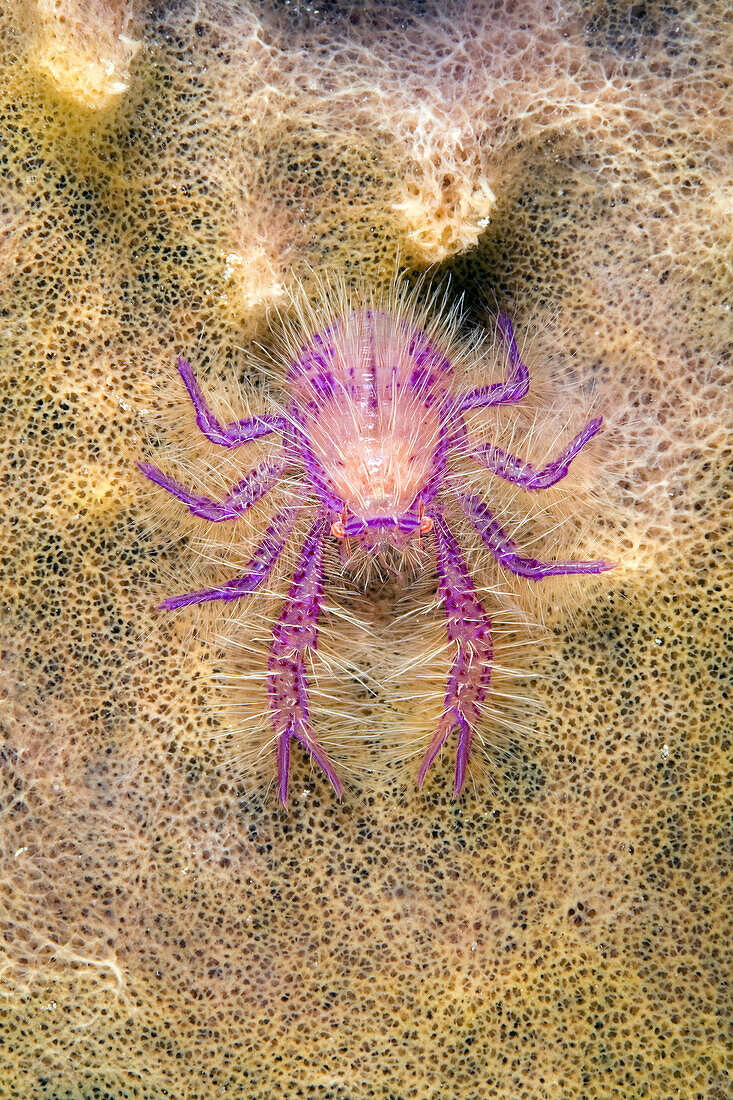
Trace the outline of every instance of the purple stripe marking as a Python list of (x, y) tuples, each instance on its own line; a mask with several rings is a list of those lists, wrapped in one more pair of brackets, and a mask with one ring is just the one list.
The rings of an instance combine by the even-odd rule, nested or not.
[(539, 469), (518, 457), (490, 444), (481, 445), (471, 452), (471, 457), (502, 478), (518, 485), (528, 491), (538, 491), (551, 487), (566, 476), (572, 461), (586, 444), (595, 436), (602, 426), (602, 416), (589, 421), (581, 431), (558, 456)]
[(165, 610), (176, 610), (182, 607), (200, 603), (218, 601), (227, 602), (238, 599), (256, 590), (270, 575), (299, 514), (300, 507), (292, 507), (279, 513), (267, 529), (264, 537), (255, 550), (244, 575), (233, 579), (216, 588), (197, 591), (167, 598), (158, 607)]
[(457, 408), (462, 412), (475, 407), (490, 407), (502, 404), (516, 403), (524, 397), (529, 390), (529, 375), (528, 368), (520, 358), (514, 335), (512, 323), (506, 314), (500, 314), (497, 319), (497, 326), (504, 342), (512, 370), (510, 378), (505, 381), (477, 388), (457, 399)]
[(147, 478), (157, 484), (186, 505), (192, 514), (212, 522), (219, 522), (235, 520), (268, 492), (286, 467), (286, 462), (281, 456), (252, 469), (236, 486), (228, 492), (223, 500), (219, 502), (195, 493), (150, 463), (137, 462), (138, 468)]
[(535, 581), (551, 576), (582, 574), (599, 574), (614, 568), (614, 564), (602, 560), (588, 561), (559, 560), (548, 562), (520, 556), (517, 552), (517, 544), (508, 537), (487, 506), (482, 503), (478, 497), (470, 495), (460, 500), (461, 507), (497, 561), (516, 575)]
[(256, 416), (222, 425), (208, 405), (202, 390), (189, 363), (180, 356), (178, 362), (178, 370), (187, 389), (195, 411), (197, 424), (201, 432), (212, 442), (220, 446), (231, 447), (239, 446), (274, 431), (283, 431), (286, 421), (284, 417), (275, 415)]

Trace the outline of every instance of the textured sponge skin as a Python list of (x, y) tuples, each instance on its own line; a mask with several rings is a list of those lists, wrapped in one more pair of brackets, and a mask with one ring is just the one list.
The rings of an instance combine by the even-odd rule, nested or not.
[[(730, 1090), (729, 1020), (732, 928), (725, 882), (731, 871), (729, 650), (731, 405), (730, 30), (726, 4), (472, 3), (353, 5), (76, 2), (72, 5), (10, 2), (0, 14), (0, 195), (2, 557), (0, 819), (0, 1099), (313, 1097), (628, 1098), (723, 1100)], [(545, 387), (563, 375), (551, 431), (562, 428), (566, 393), (586, 393), (607, 420), (609, 461), (600, 464), (604, 510), (592, 536), (621, 562), (612, 587), (560, 614), (545, 606), (544, 678), (530, 686), (547, 711), (536, 724), (542, 735), (489, 787), (453, 803), (447, 759), (421, 794), (389, 785), (339, 805), (301, 768), (286, 816), (268, 800), (244, 796), (222, 762), (205, 676), (213, 656), (201, 637), (153, 611), (151, 576), (187, 579), (190, 528), (172, 543), (168, 517), (153, 524), (132, 461), (153, 421), (181, 434), (181, 461), (187, 461), (185, 409), (172, 375), (177, 353), (195, 356), (202, 378), (236, 407), (247, 364), (239, 348), (267, 338), (267, 314), (296, 274), (308, 288), (309, 266), (387, 280), (399, 255), (404, 266), (439, 261), (478, 303), (497, 297), (548, 367)], [(376, 719), (387, 725), (398, 712), (376, 700)], [(375, 602), (373, 622), (392, 615)]]

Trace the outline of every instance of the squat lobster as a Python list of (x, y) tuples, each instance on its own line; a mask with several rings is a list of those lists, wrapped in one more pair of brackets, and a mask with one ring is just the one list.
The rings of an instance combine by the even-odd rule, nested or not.
[(167, 611), (208, 601), (232, 601), (255, 591), (270, 575), (303, 510), (312, 515), (287, 596), (273, 630), (267, 673), (269, 704), (277, 752), (277, 786), (280, 803), (287, 804), (291, 743), (297, 740), (325, 774), (340, 799), (343, 789), (337, 771), (310, 726), (306, 652), (316, 648), (324, 582), (324, 545), (329, 536), (338, 540), (343, 561), (348, 559), (354, 543), (367, 555), (382, 555), (390, 547), (403, 552), (423, 536), (434, 535), (440, 600), (445, 608), (447, 638), (457, 646), (448, 678), (443, 713), (417, 773), (419, 786), (452, 731), (457, 730), (454, 797), (461, 791), (481, 706), (489, 690), (493, 656), (491, 622), (475, 588), (443, 506), (452, 499), (468, 518), (495, 559), (513, 573), (531, 580), (563, 574), (598, 574), (613, 567), (605, 561), (542, 561), (522, 556), (480, 497), (460, 485), (450, 462), (467, 455), (491, 472), (529, 492), (546, 489), (564, 478), (574, 457), (600, 431), (602, 418), (593, 418), (557, 457), (539, 469), (489, 443), (471, 443), (464, 416), (467, 411), (519, 403), (529, 390), (529, 373), (519, 354), (509, 317), (499, 314), (498, 327), (508, 358), (508, 378), (461, 394), (453, 394), (453, 326), (430, 320), (404, 295), (379, 308), (360, 307), (325, 316), (323, 327), (312, 326), (292, 347), (285, 378), (288, 401), (282, 411), (221, 424), (208, 405), (189, 363), (180, 357), (177, 368), (189, 394), (201, 433), (214, 444), (235, 449), (272, 432), (282, 434), (281, 452), (251, 469), (219, 502), (196, 494), (150, 463), (137, 463), (143, 474), (187, 506), (192, 514), (215, 523), (236, 520), (285, 476), (296, 479), (303, 499), (276, 512), (243, 574), (216, 587), (167, 598), (159, 606)]

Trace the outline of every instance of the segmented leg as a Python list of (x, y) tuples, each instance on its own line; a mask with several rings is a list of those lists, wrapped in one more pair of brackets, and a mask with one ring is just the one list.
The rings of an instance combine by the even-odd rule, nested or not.
[(455, 771), (454, 798), (460, 793), (465, 781), (466, 769), (481, 705), (487, 694), (490, 682), (493, 651), (490, 620), (478, 597), (457, 544), (443, 517), (434, 515), (439, 585), (439, 593), (444, 603), (448, 638), (457, 643), (457, 653), (448, 678), (443, 715), (423, 759), (418, 775), (418, 785), (422, 786), (428, 769), (452, 731), (458, 729), (458, 742)]
[(178, 370), (186, 386), (196, 413), (196, 421), (199, 428), (206, 438), (218, 445), (226, 447), (237, 447), (274, 431), (283, 431), (286, 424), (286, 417), (274, 415), (256, 416), (222, 425), (215, 416), (207, 403), (202, 390), (189, 363), (182, 358), (178, 358)]
[(550, 562), (543, 562), (536, 559), (522, 557), (517, 552), (517, 547), (513, 540), (508, 537), (489, 509), (475, 496), (471, 495), (460, 499), (461, 507), (497, 561), (517, 575), (534, 580), (538, 580), (550, 576), (577, 574), (597, 574), (614, 568), (614, 564), (602, 560), (590, 561), (559, 560)]
[(174, 610), (189, 605), (213, 601), (232, 601), (252, 592), (262, 584), (271, 573), (297, 518), (299, 509), (294, 507), (283, 510), (276, 515), (254, 553), (243, 576), (231, 580), (216, 588), (198, 591), (167, 598), (159, 605), (159, 609)]
[(318, 620), (323, 590), (323, 546), (327, 525), (326, 517), (320, 513), (306, 539), (291, 587), (274, 630), (268, 665), (268, 688), (273, 724), (277, 741), (278, 796), (283, 807), (287, 804), (291, 738), (299, 741), (325, 774), (340, 799), (343, 788), (331, 761), (315, 737), (310, 725), (308, 686), (304, 663), (307, 650), (316, 648)]
[(186, 505), (193, 515), (214, 522), (235, 520), (271, 489), (287, 466), (283, 458), (276, 458), (254, 468), (236, 485), (232, 487), (221, 502), (217, 502), (205, 496), (196, 494), (182, 484), (178, 482), (150, 463), (137, 462), (138, 467), (145, 477), (157, 484)]
[(506, 381), (476, 388), (458, 399), (457, 410), (463, 412), (472, 408), (483, 408), (506, 404), (518, 403), (529, 391), (529, 370), (520, 357), (515, 340), (513, 327), (508, 316), (501, 313), (497, 320), (497, 326), (502, 336), (512, 370), (510, 376)]
[(529, 491), (536, 491), (548, 488), (565, 477), (572, 461), (579, 452), (596, 434), (600, 430), (602, 423), (602, 416), (588, 422), (583, 429), (561, 453), (558, 457), (539, 469), (518, 457), (490, 444), (479, 446), (469, 451), (470, 456), (497, 475)]

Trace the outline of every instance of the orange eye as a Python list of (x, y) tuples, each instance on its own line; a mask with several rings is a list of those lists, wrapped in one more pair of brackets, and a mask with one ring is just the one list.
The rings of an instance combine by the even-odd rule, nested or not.
[[(345, 537), (345, 531), (343, 525), (341, 521), (335, 521), (331, 526), (331, 532), (336, 538), (341, 539)], [(432, 520), (431, 525), (432, 527)]]
[(429, 533), (433, 528), (434, 523), (432, 517), (426, 515), (421, 518), (419, 529), (420, 533), (423, 534)]

